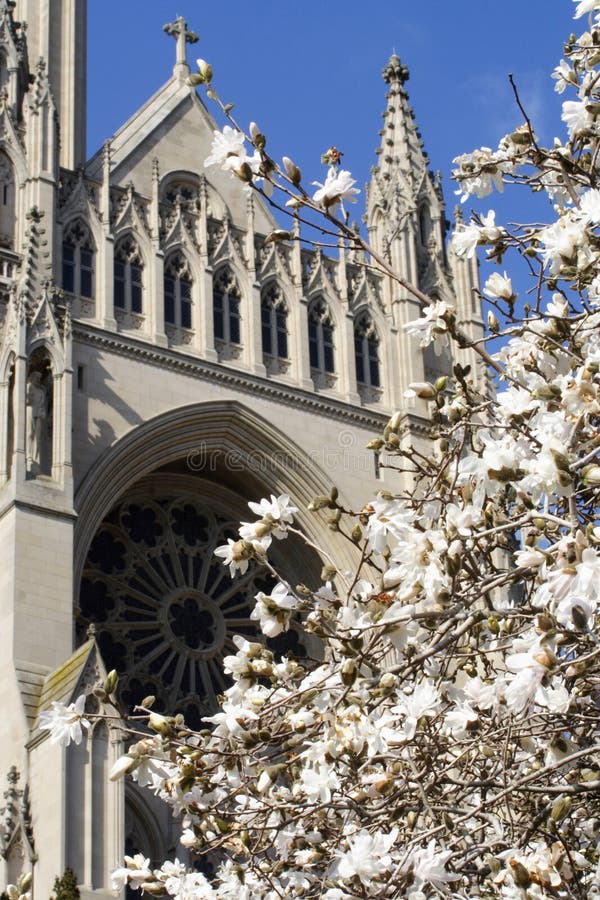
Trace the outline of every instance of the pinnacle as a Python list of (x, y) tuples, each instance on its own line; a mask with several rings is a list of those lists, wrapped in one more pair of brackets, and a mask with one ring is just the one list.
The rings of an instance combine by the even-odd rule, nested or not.
[(398, 83), (402, 86), (410, 77), (408, 68), (402, 64), (398, 55), (394, 53), (390, 58), (387, 64), (382, 71), (384, 81), (389, 84)]

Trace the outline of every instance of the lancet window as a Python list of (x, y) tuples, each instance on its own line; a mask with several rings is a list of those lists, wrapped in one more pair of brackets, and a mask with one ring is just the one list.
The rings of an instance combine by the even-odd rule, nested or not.
[(318, 298), (310, 305), (308, 319), (310, 366), (317, 373), (330, 374), (335, 373), (334, 328), (328, 306), (322, 298)]
[(354, 328), (354, 334), (356, 369), (357, 380), (358, 384), (373, 388), (380, 388), (381, 384), (379, 346), (379, 337), (370, 316), (365, 313), (356, 320)]
[(6, 153), (0, 152), (0, 246), (10, 249), (14, 249), (14, 227), (16, 219), (15, 200), (15, 183), (13, 166)]
[(143, 264), (138, 245), (130, 234), (120, 240), (115, 248), (114, 263), (114, 308), (134, 313), (141, 314), (143, 310)]
[(215, 341), (227, 344), (239, 345), (241, 341), (241, 322), (240, 309), (241, 293), (237, 282), (230, 268), (226, 265), (216, 273), (213, 283), (213, 316)]
[(94, 295), (94, 262), (95, 248), (89, 230), (81, 220), (77, 220), (66, 229), (63, 239), (62, 254), (62, 280), (64, 291), (88, 299), (92, 299)]
[(187, 259), (181, 252), (177, 251), (169, 257), (165, 264), (164, 287), (164, 315), (166, 323), (186, 329), (192, 328), (192, 291), (193, 281)]
[(261, 291), (261, 309), (262, 343), (264, 357), (287, 360), (288, 354), (287, 308), (283, 294), (278, 285), (272, 282)]

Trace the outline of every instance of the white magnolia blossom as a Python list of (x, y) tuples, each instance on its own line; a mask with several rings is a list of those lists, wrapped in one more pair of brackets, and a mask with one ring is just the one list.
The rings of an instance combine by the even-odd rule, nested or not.
[(73, 702), (68, 705), (55, 701), (51, 703), (51, 709), (42, 711), (39, 717), (39, 725), (41, 729), (50, 731), (50, 742), (54, 744), (58, 743), (66, 747), (71, 741), (77, 745), (81, 743), (83, 734), (82, 729), (90, 728), (90, 722), (85, 717), (86, 696), (82, 694)]
[(323, 206), (328, 209), (333, 209), (337, 204), (347, 200), (351, 202), (356, 202), (356, 197), (361, 191), (354, 187), (356, 180), (352, 178), (351, 173), (343, 169), (339, 170), (334, 167), (330, 167), (328, 171), (325, 183), (315, 182), (312, 183), (319, 188), (313, 195), (313, 201), (318, 204)]
[(495, 272), (490, 275), (485, 284), (484, 290), (489, 296), (500, 299), (509, 300), (514, 297), (514, 293), (511, 279), (504, 272), (504, 275)]
[(225, 125), (222, 132), (214, 130), (211, 152), (204, 162), (205, 167), (216, 165), (227, 171), (237, 168), (246, 160), (245, 141), (243, 134), (230, 126)]
[(505, 230), (495, 225), (495, 211), (491, 210), (486, 215), (481, 217), (481, 226), (473, 223), (467, 225), (463, 224), (454, 231), (452, 238), (452, 248), (458, 257), (473, 258), (477, 246), (495, 242), (502, 237)]
[(575, 20), (576, 19), (586, 14), (600, 9), (600, 0), (573, 0), (577, 5), (574, 16)]
[(435, 351), (438, 356), (448, 344), (448, 320), (455, 316), (456, 310), (454, 306), (444, 301), (437, 301), (425, 308), (423, 317), (407, 323), (403, 327), (406, 332), (420, 338), (420, 346), (424, 348), (433, 342)]

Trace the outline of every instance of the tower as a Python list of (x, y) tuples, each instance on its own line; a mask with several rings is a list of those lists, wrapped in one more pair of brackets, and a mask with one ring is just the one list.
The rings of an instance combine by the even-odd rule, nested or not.
[[(353, 565), (350, 553), (322, 516), (304, 512), (310, 500), (337, 487), (347, 507), (363, 501), (366, 490), (393, 489), (394, 481), (363, 448), (399, 408), (404, 416), (403, 441), (428, 441), (427, 411), (404, 400), (405, 386), (446, 369), (452, 360), (428, 358), (401, 329), (420, 312), (418, 303), (342, 243), (336, 257), (288, 243), (264, 243), (276, 224), (269, 208), (224, 172), (196, 168), (209, 151), (215, 122), (187, 79), (186, 45), (197, 38), (180, 17), (164, 28), (177, 41), (173, 75), (135, 115), (85, 161), (85, 0), (0, 0), (0, 411), (0, 619), (5, 637), (0, 669), (4, 706), (0, 727), (0, 778), (7, 777), (0, 836), (4, 883), (14, 882), (20, 871), (32, 871), (34, 900), (49, 897), (55, 876), (72, 866), (84, 898), (110, 896), (110, 872), (125, 852), (140, 851), (157, 863), (170, 854), (185, 858), (171, 814), (134, 784), (109, 783), (108, 772), (122, 749), (122, 732), (100, 723), (75, 747), (51, 746), (39, 716), (55, 701), (69, 703), (84, 692), (93, 706), (92, 686), (114, 668), (120, 675), (120, 703), (127, 708), (153, 693), (159, 709), (180, 710), (197, 726), (225, 686), (220, 660), (231, 651), (234, 632), (251, 633), (252, 596), (269, 585), (260, 569), (233, 585), (212, 552), (247, 514), (246, 503), (265, 495), (289, 493), (300, 510), (299, 527), (344, 568)], [(380, 159), (369, 188), (367, 219), (371, 240), (406, 279), (458, 306), (461, 318), (476, 330), (476, 268), (446, 259), (444, 206), (439, 181), (431, 177), (403, 87), (409, 73), (394, 56), (383, 73), (389, 88)], [(288, 541), (279, 563), (293, 581), (319, 582), (321, 563), (316, 554)], [(302, 633), (292, 633), (288, 649), (302, 654)]]
[[(433, 174), (406, 90), (409, 70), (394, 53), (383, 70), (383, 78), (388, 87), (377, 165), (373, 169), (368, 191), (366, 218), (369, 240), (374, 248), (385, 257), (401, 277), (427, 295), (455, 306), (460, 324), (471, 340), (483, 337), (477, 260), (463, 261), (446, 248), (448, 228), (440, 173)], [(389, 302), (398, 329), (400, 359), (399, 376), (403, 390), (412, 382), (431, 380), (449, 373), (453, 360), (447, 355), (436, 356), (432, 348), (419, 352), (414, 340), (403, 332), (402, 326), (421, 314), (420, 302), (405, 289), (388, 281)], [(462, 365), (470, 365), (474, 376), (483, 384), (481, 366), (474, 352), (467, 350), (459, 352)]]
[(46, 64), (48, 77), (60, 124), (60, 165), (68, 169), (74, 169), (84, 163), (86, 158), (86, 82), (87, 0), (17, 0), (14, 18), (27, 23), (27, 42), (29, 57), (35, 67), (42, 58)]

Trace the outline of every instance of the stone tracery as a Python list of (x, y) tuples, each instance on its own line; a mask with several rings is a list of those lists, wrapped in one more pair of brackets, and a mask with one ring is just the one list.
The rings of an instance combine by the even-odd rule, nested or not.
[(270, 586), (263, 573), (253, 569), (234, 582), (214, 554), (214, 548), (235, 534), (235, 523), (191, 491), (163, 492), (154, 497), (142, 496), (122, 500), (105, 519), (89, 549), (81, 583), (78, 625), (82, 633), (90, 622), (96, 622), (100, 647), (108, 668), (116, 668), (120, 675), (121, 699), (131, 707), (150, 694), (157, 697), (157, 708), (183, 711), (189, 724), (199, 725), (201, 717), (214, 709), (216, 698), (228, 685), (222, 669), (222, 657), (235, 651), (233, 634), (253, 634), (256, 628), (250, 617), (255, 593)]

